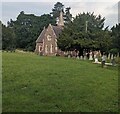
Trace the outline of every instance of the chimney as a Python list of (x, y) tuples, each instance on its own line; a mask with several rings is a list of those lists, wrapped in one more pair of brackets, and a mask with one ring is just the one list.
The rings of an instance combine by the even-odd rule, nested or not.
[(58, 19), (58, 26), (62, 26), (63, 28), (64, 24), (63, 13), (61, 10), (60, 15)]

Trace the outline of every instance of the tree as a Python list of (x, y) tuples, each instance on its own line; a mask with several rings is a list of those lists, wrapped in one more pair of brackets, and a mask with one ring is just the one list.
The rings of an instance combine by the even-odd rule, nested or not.
[(54, 8), (53, 8), (51, 13), (56, 20), (57, 16), (58, 18), (61, 10), (64, 14), (64, 5), (62, 3), (58, 2), (54, 5)]
[(111, 29), (112, 31), (111, 35), (112, 37), (112, 41), (113, 43), (111, 48), (115, 50), (118, 50), (120, 56), (120, 23), (118, 24), (115, 25), (117, 26), (113, 26)]
[(72, 14), (70, 13), (70, 9), (72, 8), (68, 7), (65, 9), (64, 20), (65, 20), (65, 24), (67, 24), (71, 22), (72, 20)]
[(16, 38), (15, 35), (15, 34), (12, 28), (6, 27), (6, 26), (2, 24), (2, 49), (5, 50), (11, 50), (11, 51), (15, 49), (16, 45), (15, 46), (16, 39), (14, 38)]
[[(99, 14), (99, 16), (94, 15), (94, 13), (82, 13), (84, 14), (79, 14), (74, 18), (73, 22), (69, 23), (63, 31), (58, 41), (58, 45), (60, 49), (65, 50), (65, 49), (69, 50), (73, 50), (76, 49), (80, 51), (84, 49), (91, 50), (96, 50), (107, 51), (109, 47), (110, 42), (111, 42), (110, 38), (109, 33), (105, 28), (105, 30), (103, 29), (104, 25), (105, 18), (102, 18)], [(70, 41), (70, 42), (67, 41), (71, 40)]]
[(59, 17), (61, 10), (63, 13), (65, 23), (66, 24), (72, 21), (72, 14), (70, 13), (70, 9), (72, 8), (69, 7), (65, 8), (65, 13), (64, 10), (64, 5), (62, 3), (58, 2), (54, 5), (54, 8), (53, 8), (51, 13), (49, 14), (52, 14), (53, 18), (55, 18), (57, 22), (57, 18)]

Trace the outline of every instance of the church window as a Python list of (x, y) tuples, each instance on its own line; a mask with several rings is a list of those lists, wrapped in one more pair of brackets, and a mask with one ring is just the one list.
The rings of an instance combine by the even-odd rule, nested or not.
[(53, 53), (53, 45), (51, 43), (50, 52)]
[(45, 49), (45, 53), (48, 53), (48, 46), (46, 44)]
[(47, 35), (47, 40), (50, 41), (51, 39), (51, 35)]
[(42, 50), (42, 46), (39, 46), (39, 52), (43, 51)]
[(57, 49), (57, 45), (55, 48), (56, 52), (58, 48)]

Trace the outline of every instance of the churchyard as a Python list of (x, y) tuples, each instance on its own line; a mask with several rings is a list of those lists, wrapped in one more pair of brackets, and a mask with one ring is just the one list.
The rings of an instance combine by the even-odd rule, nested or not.
[(91, 63), (95, 61), (88, 60), (71, 58), (65, 57), (57, 57), (39, 56), (32, 53), (23, 53), (17, 52), (13, 53), (9, 52), (3, 52), (2, 57), (2, 80), (3, 108), (3, 112), (117, 112), (118, 110), (118, 65), (114, 66), (111, 65), (104, 68), (101, 67), (101, 64), (97, 64)]

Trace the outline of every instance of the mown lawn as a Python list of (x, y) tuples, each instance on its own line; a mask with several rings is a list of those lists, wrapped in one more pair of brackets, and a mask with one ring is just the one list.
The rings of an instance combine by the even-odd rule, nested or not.
[(3, 112), (60, 112), (114, 112), (118, 112), (118, 74), (117, 67), (111, 67), (101, 68), (101, 66), (87, 61), (72, 59), (60, 57), (41, 57), (37, 55), (33, 54), (15, 53), (10, 53), (4, 52), (2, 56), (3, 57), (2, 66), (2, 70), (3, 76), (2, 74), (3, 100)]

